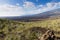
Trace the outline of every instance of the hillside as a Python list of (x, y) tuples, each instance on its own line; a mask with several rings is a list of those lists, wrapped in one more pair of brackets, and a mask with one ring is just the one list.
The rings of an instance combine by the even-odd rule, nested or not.
[(41, 37), (43, 33), (44, 34), (49, 28), (49, 30), (53, 30), (54, 31), (56, 36), (59, 37), (60, 37), (60, 19), (48, 20), (39, 21), (31, 22), (21, 22), (8, 20), (4, 19), (0, 19), (0, 40), (38, 40), (38, 37)]
[(25, 16), (21, 18), (23, 19), (44, 19), (51, 18), (49, 19), (56, 18), (60, 18), (60, 8), (58, 9), (57, 9), (45, 12), (33, 15), (29, 16)]
[[(19, 17), (21, 16), (15, 17), (4, 17), (0, 19), (0, 40), (38, 40), (39, 37), (40, 39), (42, 35), (48, 30), (53, 30), (56, 36), (56, 37), (60, 38), (60, 9), (55, 9), (57, 10), (54, 10), (42, 13), (28, 16), (23, 16)], [(7, 20), (8, 19), (10, 20)]]

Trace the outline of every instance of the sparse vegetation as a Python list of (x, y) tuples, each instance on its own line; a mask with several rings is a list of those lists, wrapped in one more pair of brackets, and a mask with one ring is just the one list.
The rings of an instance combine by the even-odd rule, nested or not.
[(54, 31), (56, 36), (59, 37), (60, 37), (60, 19), (46, 20), (40, 21), (36, 21), (32, 22), (34, 21), (30, 22), (23, 22), (19, 21), (21, 22), (8, 20), (2, 19), (0, 19), (0, 40), (38, 40), (40, 36), (41, 38), (42, 34), (44, 34), (49, 28), (49, 30), (53, 30)]

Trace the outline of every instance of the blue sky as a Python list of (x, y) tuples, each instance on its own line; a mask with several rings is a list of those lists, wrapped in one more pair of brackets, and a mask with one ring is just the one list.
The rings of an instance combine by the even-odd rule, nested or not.
[(18, 16), (29, 15), (42, 13), (48, 11), (53, 10), (59, 8), (60, 8), (60, 0), (0, 0), (0, 17), (3, 16)]

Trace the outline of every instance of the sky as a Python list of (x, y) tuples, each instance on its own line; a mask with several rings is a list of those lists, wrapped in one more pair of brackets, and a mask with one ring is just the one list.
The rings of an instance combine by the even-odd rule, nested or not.
[(60, 8), (60, 0), (0, 0), (0, 17), (11, 16), (19, 16), (30, 15), (37, 14), (49, 11)]

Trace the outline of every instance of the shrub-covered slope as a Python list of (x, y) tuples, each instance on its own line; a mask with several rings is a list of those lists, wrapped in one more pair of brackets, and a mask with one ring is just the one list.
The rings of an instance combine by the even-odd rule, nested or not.
[(60, 37), (60, 19), (48, 20), (39, 21), (31, 22), (21, 22), (8, 20), (2, 19), (0, 19), (0, 40), (39, 40), (37, 39), (43, 35), (41, 34), (44, 34), (49, 28), (49, 30), (53, 30), (54, 31), (56, 36)]

